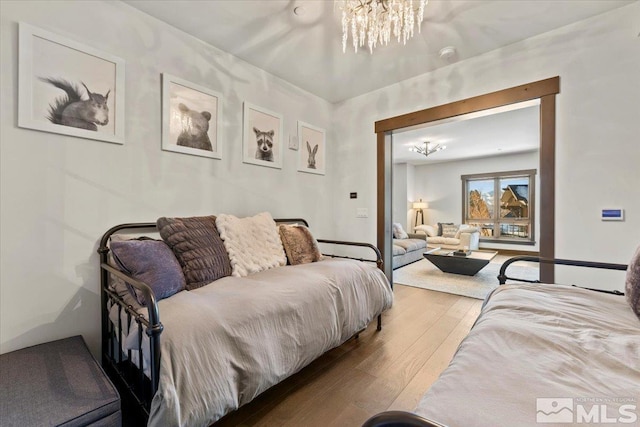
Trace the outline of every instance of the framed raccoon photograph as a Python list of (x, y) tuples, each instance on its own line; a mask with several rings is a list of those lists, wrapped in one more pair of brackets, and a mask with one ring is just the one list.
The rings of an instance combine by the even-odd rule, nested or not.
[(284, 147), (283, 146), (283, 118), (281, 114), (244, 102), (243, 129), (243, 162), (246, 163), (280, 169), (282, 168)]
[(218, 159), (222, 158), (221, 136), (222, 124), (222, 95), (215, 91), (163, 72), (162, 77), (162, 150)]
[(325, 175), (326, 157), (326, 131), (323, 129), (298, 120), (298, 139), (299, 143), (298, 158), (298, 171), (313, 174)]
[(18, 122), (19, 127), (120, 144), (124, 144), (125, 130), (125, 62), (120, 58), (51, 32), (21, 22), (19, 23)]

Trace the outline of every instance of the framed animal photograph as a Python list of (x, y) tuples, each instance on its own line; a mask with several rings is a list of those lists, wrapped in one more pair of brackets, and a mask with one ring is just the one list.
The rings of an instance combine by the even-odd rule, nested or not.
[(222, 158), (221, 142), (222, 118), (222, 94), (163, 72), (162, 79), (162, 149), (170, 151), (218, 159)]
[(78, 42), (22, 22), (19, 25), (19, 89), (18, 126), (25, 128), (120, 144), (124, 144), (125, 132), (125, 64), (122, 59)]
[(326, 143), (325, 130), (298, 120), (298, 139), (299, 143), (298, 158), (298, 171), (302, 172), (325, 175), (326, 165)]
[(254, 105), (245, 102), (244, 106), (243, 153), (243, 162), (251, 164), (264, 166), (281, 169), (282, 167), (284, 147), (283, 146), (283, 119), (282, 115)]

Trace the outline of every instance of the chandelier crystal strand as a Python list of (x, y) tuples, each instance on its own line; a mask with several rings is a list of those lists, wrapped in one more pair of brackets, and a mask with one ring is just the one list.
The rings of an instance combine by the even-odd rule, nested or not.
[(346, 52), (346, 47), (350, 32), (355, 52), (367, 44), (371, 53), (378, 44), (387, 46), (392, 36), (404, 44), (414, 36), (414, 28), (417, 23), (419, 34), (421, 30), (420, 25), (424, 18), (424, 12), (428, 0), (335, 0), (342, 13), (342, 25), (343, 35), (342, 40), (343, 52)]

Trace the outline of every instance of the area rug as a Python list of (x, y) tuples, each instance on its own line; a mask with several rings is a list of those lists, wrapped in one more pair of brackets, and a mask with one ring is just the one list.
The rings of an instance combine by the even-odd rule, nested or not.
[[(419, 261), (393, 271), (393, 283), (443, 292), (465, 296), (478, 299), (484, 299), (491, 291), (500, 285), (497, 278), (501, 264), (509, 257), (497, 255), (490, 263), (474, 276), (468, 276), (442, 272), (435, 266), (425, 259)], [(508, 276), (532, 280), (539, 280), (539, 267), (534, 263), (517, 263), (510, 266), (508, 270)]]

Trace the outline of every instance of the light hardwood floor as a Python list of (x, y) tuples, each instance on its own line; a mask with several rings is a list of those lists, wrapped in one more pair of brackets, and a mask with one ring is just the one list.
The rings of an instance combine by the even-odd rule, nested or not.
[(448, 364), (461, 341), (466, 335), (480, 312), (482, 301), (465, 297), (399, 285), (394, 285), (395, 300), (393, 307), (383, 314), (383, 330), (377, 333), (374, 322), (356, 339), (351, 339), (341, 346), (330, 351), (296, 374), (265, 392), (253, 401), (215, 423), (213, 427), (232, 426), (276, 426), (280, 427), (349, 426), (357, 427), (374, 414), (387, 410), (413, 410), (422, 396)]

